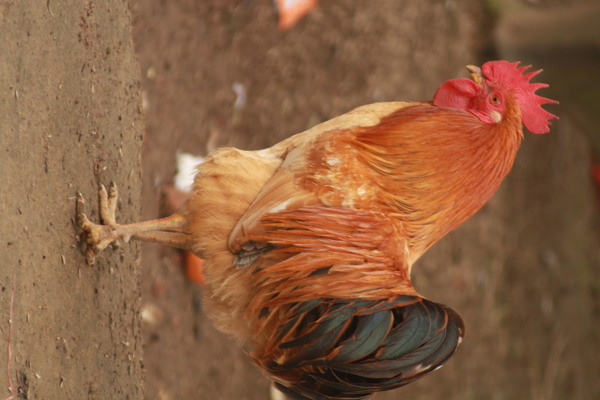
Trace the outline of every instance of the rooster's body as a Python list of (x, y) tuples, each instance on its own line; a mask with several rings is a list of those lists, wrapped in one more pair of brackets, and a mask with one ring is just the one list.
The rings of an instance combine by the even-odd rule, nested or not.
[[(252, 345), (252, 358), (288, 396), (299, 399), (360, 399), (373, 392), (402, 386), (442, 365), (454, 351), (465, 332), (460, 317), (449, 308), (422, 298), (409, 281), (412, 264), (432, 245), (471, 216), (489, 200), (511, 168), (522, 138), (522, 123), (535, 133), (544, 133), (552, 116), (539, 106), (550, 101), (533, 93), (545, 85), (528, 83), (534, 73), (523, 74), (525, 68), (499, 60), (471, 70), (474, 80), (461, 79), (443, 83), (432, 102), (380, 103), (364, 106), (292, 137), (268, 149), (259, 151), (243, 151), (231, 148), (219, 149), (200, 165), (189, 200), (181, 212), (159, 222), (119, 226), (104, 210), (105, 227), (92, 224), (81, 214), (81, 226), (89, 233), (91, 245), (100, 250), (115, 239), (132, 237), (163, 242), (191, 250), (205, 260), (206, 287), (205, 309), (218, 328)], [(114, 196), (103, 194), (107, 209), (114, 209)]]

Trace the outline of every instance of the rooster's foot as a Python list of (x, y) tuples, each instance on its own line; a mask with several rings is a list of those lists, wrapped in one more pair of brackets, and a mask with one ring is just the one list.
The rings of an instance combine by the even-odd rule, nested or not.
[(115, 216), (118, 197), (118, 192), (115, 184), (112, 183), (107, 193), (107, 191), (104, 185), (100, 184), (99, 195), (99, 207), (101, 224), (96, 224), (90, 221), (84, 212), (85, 201), (81, 193), (77, 192), (76, 214), (77, 224), (83, 232), (83, 239), (86, 244), (86, 248), (85, 253), (87, 262), (91, 265), (95, 263), (95, 256), (110, 245), (117, 246), (119, 239), (123, 239), (127, 242), (129, 238), (124, 236), (119, 230), (119, 226), (116, 222)]

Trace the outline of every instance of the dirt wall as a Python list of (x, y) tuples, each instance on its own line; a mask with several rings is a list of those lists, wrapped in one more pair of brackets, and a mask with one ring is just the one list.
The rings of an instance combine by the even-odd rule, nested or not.
[[(126, 1), (112, 0), (100, 2), (72, 0), (68, 1), (4, 1), (0, 3), (0, 165), (0, 212), (2, 216), (0, 227), (0, 398), (11, 395), (7, 372), (12, 381), (13, 394), (23, 399), (142, 399), (142, 349), (139, 317), (140, 299), (139, 246), (129, 246), (94, 267), (87, 266), (77, 244), (77, 231), (73, 223), (76, 190), (80, 190), (89, 201), (90, 217), (97, 218), (96, 189), (99, 182), (117, 181), (123, 192), (121, 219), (137, 219), (140, 208), (140, 158), (143, 125), (140, 110), (139, 68), (133, 51), (130, 16)], [(14, 278), (15, 288), (12, 317), (9, 312)], [(9, 369), (6, 362), (9, 346), (14, 356)]]

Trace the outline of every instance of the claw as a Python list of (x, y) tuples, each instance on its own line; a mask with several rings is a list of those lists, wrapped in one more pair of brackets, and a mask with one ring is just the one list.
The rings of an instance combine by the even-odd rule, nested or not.
[(116, 225), (116, 210), (118, 198), (118, 192), (115, 184), (111, 183), (108, 193), (104, 184), (100, 184), (99, 195), (100, 216), (102, 221), (105, 225), (114, 226)]
[(84, 254), (88, 265), (94, 265), (95, 263), (95, 258), (96, 254), (93, 248), (88, 246), (85, 251)]
[(99, 192), (99, 205), (100, 217), (103, 224), (96, 224), (90, 221), (84, 212), (85, 205), (85, 201), (82, 195), (78, 190), (76, 196), (76, 223), (83, 232), (82, 240), (86, 243), (85, 256), (88, 264), (93, 266), (97, 254), (110, 245), (118, 246), (117, 241), (119, 237), (116, 231), (117, 225), (115, 215), (118, 195), (116, 187), (113, 183), (108, 192), (104, 185), (100, 185)]
[(77, 223), (80, 228), (84, 230), (92, 224), (87, 217), (84, 212), (85, 205), (85, 201), (82, 194), (77, 190), (76, 199), (76, 217)]
[(118, 192), (116, 184), (113, 182), (111, 182), (108, 195), (108, 210), (110, 214), (112, 221), (113, 224), (116, 224), (116, 211), (118, 199)]
[(98, 194), (100, 209), (101, 215), (103, 211), (103, 206), (107, 205), (108, 199), (108, 194), (106, 188), (104, 184), (99, 184)]
[(85, 206), (85, 201), (83, 196), (81, 192), (77, 191), (76, 196), (76, 220), (78, 227), (82, 230), (84, 235), (83, 239), (86, 243), (86, 248), (84, 252), (88, 265), (93, 265), (95, 262), (95, 251), (93, 247), (89, 242), (89, 238), (91, 234), (91, 230), (94, 224), (88, 219), (84, 212)]

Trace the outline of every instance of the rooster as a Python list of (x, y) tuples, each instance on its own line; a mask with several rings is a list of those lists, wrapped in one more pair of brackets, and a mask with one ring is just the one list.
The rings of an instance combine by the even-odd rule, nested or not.
[(403, 386), (442, 366), (454, 352), (464, 336), (464, 325), (456, 311), (418, 295), (410, 280), (411, 268), (427, 249), (478, 211), (494, 194), (510, 170), (523, 137), (522, 126), (537, 134), (549, 132), (550, 120), (558, 118), (540, 106), (557, 102), (534, 93), (549, 85), (529, 81), (541, 71), (527, 72), (529, 67), (505, 61), (490, 61), (480, 67), (466, 66), (472, 77), (443, 82), (430, 102), (392, 102), (367, 105), (320, 124), (262, 151), (243, 151), (232, 148), (219, 148), (200, 163), (188, 201), (181, 210), (167, 218), (127, 225), (116, 224), (117, 188), (99, 188), (101, 224), (94, 224), (84, 215), (82, 194), (77, 195), (77, 219), (87, 245), (87, 262), (93, 263), (97, 254), (115, 241), (135, 239), (162, 243), (191, 251), (205, 260), (205, 311), (219, 329), (248, 344), (250, 356), (282, 392), (292, 399), (362, 399), (373, 393)]

